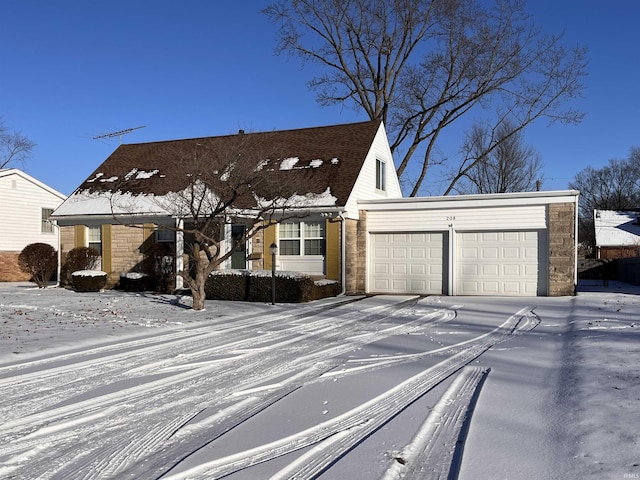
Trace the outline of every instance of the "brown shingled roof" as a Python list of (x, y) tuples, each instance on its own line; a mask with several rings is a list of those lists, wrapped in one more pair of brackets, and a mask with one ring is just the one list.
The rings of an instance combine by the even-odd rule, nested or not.
[[(121, 145), (79, 186), (78, 191), (120, 191), (138, 194), (151, 194), (162, 195), (172, 191), (179, 191), (187, 185), (189, 180), (181, 172), (181, 160), (198, 154), (198, 149), (215, 149), (221, 153), (239, 139), (249, 140), (249, 145), (255, 145), (253, 154), (270, 162), (264, 167), (282, 178), (282, 182), (291, 182), (301, 186), (301, 181), (307, 191), (296, 191), (299, 195), (307, 193), (323, 193), (329, 188), (331, 194), (337, 198), (337, 205), (345, 205), (370, 149), (381, 122), (376, 120), (358, 123), (257, 133), (239, 133), (235, 135)], [(288, 168), (292, 163), (291, 158), (298, 158), (292, 168)], [(122, 181), (126, 177), (135, 181)]]

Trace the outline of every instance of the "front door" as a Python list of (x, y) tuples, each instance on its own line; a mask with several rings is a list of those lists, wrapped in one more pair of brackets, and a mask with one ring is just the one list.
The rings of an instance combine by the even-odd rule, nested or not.
[[(246, 243), (241, 244), (243, 245), (239, 245), (232, 255), (231, 258), (231, 269), (247, 269), (246, 254), (247, 249), (246, 247)], [(245, 234), (246, 228), (244, 225), (232, 225), (231, 232), (233, 245), (237, 245), (241, 240)]]

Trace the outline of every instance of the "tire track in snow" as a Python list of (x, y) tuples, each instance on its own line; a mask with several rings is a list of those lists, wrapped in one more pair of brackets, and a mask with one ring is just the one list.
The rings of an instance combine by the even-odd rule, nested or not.
[(472, 367), (466, 366), (459, 374), (431, 411), (426, 420), (410, 442), (402, 451), (394, 456), (394, 461), (381, 480), (433, 480), (457, 478), (466, 432), (479, 391), (490, 369), (482, 367)]
[[(151, 372), (162, 363), (169, 364), (176, 361), (180, 355), (183, 361), (200, 356), (209, 356), (216, 352), (223, 355), (235, 348), (249, 347), (261, 341), (262, 337), (255, 335), (255, 328), (280, 324), (288, 319), (303, 318), (318, 311), (318, 308), (306, 307), (302, 310), (289, 315), (278, 312), (264, 316), (249, 316), (229, 326), (214, 328), (210, 326), (194, 328), (185, 338), (184, 332), (179, 332), (163, 337), (159, 344), (154, 338), (154, 344), (148, 345), (148, 340), (127, 342), (118, 346), (107, 347), (113, 351), (108, 355), (97, 355), (103, 348), (87, 350), (85, 355), (77, 359), (77, 353), (73, 354), (74, 359), (70, 363), (58, 364), (68, 357), (60, 355), (52, 359), (54, 367), (44, 370), (40, 362), (40, 369), (31, 371), (32, 362), (26, 362), (27, 372), (15, 374), (11, 377), (0, 380), (0, 397), (14, 399), (13, 403), (0, 406), (0, 416), (6, 415), (6, 409), (12, 408), (12, 415), (24, 415), (32, 413), (36, 404), (40, 408), (49, 408), (68, 396), (71, 389), (77, 396), (86, 391), (87, 379), (90, 375), (92, 381), (91, 386), (108, 385), (115, 377), (126, 378), (143, 370), (130, 367), (143, 362)], [(348, 300), (338, 303), (329, 305), (319, 309), (322, 313), (358, 300)], [(16, 412), (12, 404), (20, 403), (24, 410)], [(43, 389), (41, 384), (45, 379), (48, 385)], [(151, 363), (153, 358), (158, 359), (156, 364)], [(271, 336), (277, 338), (277, 333)]]
[[(124, 392), (116, 392), (50, 410), (46, 410), (22, 419), (18, 419), (0, 427), (0, 429), (14, 439), (19, 438), (21, 429), (26, 433), (50, 424), (67, 421), (69, 428), (65, 435), (64, 429), (59, 429), (56, 436), (48, 438), (54, 443), (64, 442), (66, 438), (77, 438), (78, 435), (82, 436), (82, 429), (78, 430), (78, 426), (82, 424), (82, 416), (92, 415), (97, 410), (106, 408), (112, 405), (121, 405), (125, 402), (124, 410), (131, 410), (129, 403), (139, 407), (152, 405), (157, 402), (156, 396), (160, 399), (179, 396), (181, 391), (166, 383), (182, 383), (204, 376), (211, 376), (212, 371), (211, 366), (195, 368), (187, 373), (178, 374), (178, 380), (173, 376), (171, 382), (164, 378), (149, 384), (133, 387)], [(291, 366), (283, 369), (281, 365), (290, 352), (283, 355), (276, 355), (269, 363), (277, 367), (271, 375), (281, 375), (290, 373)], [(0, 449), (4, 456), (25, 450), (24, 439), (14, 442), (11, 448)], [(239, 386), (245, 388), (264, 380), (265, 376), (262, 372), (254, 375), (247, 375), (248, 380)], [(370, 316), (374, 319), (367, 324), (373, 328), (385, 321), (388, 317), (377, 312)], [(244, 369), (252, 370), (264, 366), (265, 358), (257, 358)], [(213, 392), (214, 396), (220, 394), (223, 398), (231, 394), (234, 388), (228, 388)], [(210, 402), (211, 391), (201, 395), (195, 400)], [(347, 316), (356, 316), (360, 320), (364, 319), (362, 311), (347, 312)], [(324, 346), (325, 340), (316, 341), (314, 348), (319, 349)], [(105, 428), (110, 429), (109, 419), (104, 419)], [(309, 351), (309, 346), (307, 342), (300, 350)], [(317, 357), (308, 357), (307, 362), (317, 361)], [(271, 350), (277, 352), (279, 346), (276, 342)], [(294, 368), (300, 368), (305, 362), (297, 362)], [(232, 369), (227, 368), (225, 373), (229, 375)], [(92, 458), (79, 454), (78, 458)], [(334, 321), (334, 331), (341, 331), (340, 327), (336, 330)], [(124, 445), (132, 440), (128, 437)], [(300, 326), (295, 326), (299, 333)], [(317, 328), (312, 332), (317, 335)], [(48, 461), (44, 457), (43, 464)], [(92, 429), (98, 428), (94, 424)], [(359, 327), (353, 326), (352, 330)], [(36, 444), (30, 445), (35, 448)]]
[(515, 332), (522, 322), (521, 328), (530, 328), (531, 322), (522, 319), (532, 314), (531, 307), (527, 307), (509, 318), (497, 328), (470, 341), (467, 347), (433, 366), (417, 374), (384, 393), (361, 405), (332, 419), (285, 438), (248, 450), (211, 461), (185, 471), (164, 477), (168, 480), (199, 479), (220, 478), (254, 465), (315, 445), (311, 451), (272, 477), (273, 480), (290, 479), (310, 479), (318, 476), (356, 445), (432, 388), (479, 356), (494, 345), (503, 341)]

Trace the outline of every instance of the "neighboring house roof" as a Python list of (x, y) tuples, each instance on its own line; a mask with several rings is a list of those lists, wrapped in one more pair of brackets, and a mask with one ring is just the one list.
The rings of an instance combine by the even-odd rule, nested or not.
[(640, 246), (640, 225), (638, 220), (640, 215), (640, 211), (623, 211), (601, 210), (594, 210), (594, 222), (596, 242), (596, 247), (611, 246)]
[(38, 180), (26, 173), (16, 168), (10, 168), (8, 169), (0, 169), (0, 178), (14, 176), (12, 175), (18, 176), (42, 189), (55, 196), (60, 198), (61, 200), (65, 200), (67, 196), (50, 187), (42, 182)]
[(282, 178), (284, 185), (288, 182), (298, 185), (297, 195), (316, 194), (321, 199), (318, 206), (345, 206), (382, 122), (377, 120), (357, 123), (279, 131), (252, 133), (240, 132), (234, 135), (120, 145), (78, 188), (69, 199), (54, 213), (53, 218), (77, 215), (107, 214), (111, 212), (109, 201), (103, 194), (117, 192), (129, 196), (138, 213), (160, 214), (162, 209), (146, 196), (159, 196), (184, 189), (192, 181), (176, 169), (177, 151), (184, 155), (197, 155), (198, 147), (224, 151), (240, 138), (250, 140), (249, 145), (260, 145), (258, 155), (264, 154), (265, 168)]

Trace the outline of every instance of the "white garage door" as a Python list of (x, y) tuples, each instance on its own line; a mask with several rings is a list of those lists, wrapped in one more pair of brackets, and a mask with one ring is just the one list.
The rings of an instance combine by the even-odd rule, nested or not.
[(540, 271), (539, 258), (539, 244), (544, 232), (532, 231), (521, 231), (517, 232), (477, 232), (459, 233), (456, 238), (456, 295), (503, 295), (534, 296), (538, 294), (545, 294), (546, 286)]
[(369, 292), (374, 293), (443, 294), (444, 250), (444, 234), (440, 232), (415, 232), (413, 233), (373, 233), (370, 238), (371, 254), (369, 262)]

